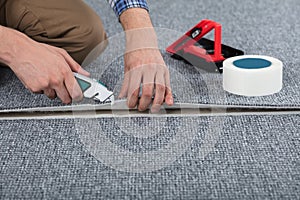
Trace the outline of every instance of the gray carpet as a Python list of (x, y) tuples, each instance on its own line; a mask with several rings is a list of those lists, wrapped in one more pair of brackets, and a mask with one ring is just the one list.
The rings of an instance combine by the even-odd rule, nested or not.
[[(0, 199), (131, 199), (299, 199), (300, 189), (300, 134), (300, 115), (282, 115), (275, 116), (187, 117), (142, 117), (120, 118), (84, 119), (79, 120), (69, 119), (61, 120), (57, 119), (39, 120), (0, 121)], [(104, 149), (100, 145), (100, 138), (106, 138), (110, 144), (121, 151), (126, 151), (137, 157), (132, 158), (131, 163), (137, 164), (132, 166), (125, 162), (124, 156), (117, 156), (114, 151), (108, 151), (96, 152)], [(153, 171), (148, 165), (144, 165), (149, 160), (139, 160), (136, 155), (157, 152), (172, 143), (168, 153), (158, 155), (152, 163)], [(171, 143), (177, 135), (186, 135), (182, 140)], [(154, 136), (151, 128), (157, 127), (158, 121), (161, 125)], [(181, 146), (185, 150), (178, 154), (177, 146)], [(136, 127), (134, 131), (128, 133), (129, 126)], [(169, 158), (170, 162), (166, 164), (162, 157)], [(191, 129), (188, 124), (194, 124)], [(221, 129), (216, 129), (213, 124)]]
[[(300, 93), (299, 86), (300, 80), (299, 63), (300, 39), (299, 34), (300, 30), (299, 19), (300, 2), (296, 0), (290, 0), (282, 1), (276, 0), (258, 1), (258, 0), (243, 2), (236, 0), (213, 1), (193, 0), (187, 2), (177, 1), (150, 1), (149, 3), (154, 24), (156, 28), (160, 42), (160, 46), (166, 62), (170, 69), (174, 94), (176, 103), (184, 103), (260, 107), (300, 108)], [(281, 92), (272, 96), (252, 98), (241, 97), (229, 94), (222, 90), (222, 76), (218, 74), (210, 74), (171, 58), (164, 52), (164, 48), (205, 17), (220, 22), (223, 26), (223, 39), (224, 43), (243, 50), (248, 54), (259, 54), (272, 56), (284, 61), (284, 86)], [(110, 40), (110, 46), (105, 53), (87, 68), (94, 78), (100, 79), (117, 92), (122, 79), (123, 68), (122, 51), (122, 38), (119, 34), (122, 30), (114, 14), (105, 1), (88, 0), (88, 2), (102, 18)], [(34, 95), (27, 91), (10, 71), (6, 69), (0, 69), (1, 76), (0, 81), (0, 110), (6, 110), (58, 106), (63, 106), (59, 100), (52, 101), (41, 95)]]
[[(156, 116), (150, 115), (121, 117), (114, 111), (114, 117), (94, 118), (82, 118), (74, 113), (75, 118), (65, 119), (0, 120), (0, 199), (230, 199), (300, 199), (300, 114), (291, 115), (201, 116)], [(175, 102), (210, 105), (287, 108), (300, 108), (300, 95), (299, 84), (300, 80), (299, 63), (300, 1), (293, 0), (240, 1), (236, 0), (208, 1), (201, 0), (179, 1), (163, 1), (149, 1), (152, 18), (158, 34), (161, 50), (165, 60), (170, 69)], [(284, 63), (284, 89), (278, 94), (266, 97), (252, 98), (239, 97), (222, 91), (222, 76), (218, 74), (210, 74), (179, 61), (171, 59), (163, 49), (205, 17), (223, 23), (223, 43), (243, 50), (248, 54), (261, 54), (280, 58)], [(117, 93), (121, 85), (123, 68), (123, 42), (122, 29), (106, 1), (87, 0), (102, 18), (109, 37), (109, 47), (100, 57), (87, 67), (94, 77), (101, 80)], [(52, 101), (41, 95), (32, 94), (26, 90), (9, 69), (0, 67), (0, 111), (14, 111), (28, 108), (63, 107), (59, 100)], [(93, 103), (85, 100), (82, 104)]]

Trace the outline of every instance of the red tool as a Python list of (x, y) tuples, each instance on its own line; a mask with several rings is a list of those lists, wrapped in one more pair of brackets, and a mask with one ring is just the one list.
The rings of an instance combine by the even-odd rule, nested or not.
[[(182, 59), (191, 64), (198, 67), (210, 72), (218, 72), (222, 73), (223, 69), (223, 61), (228, 58), (241, 55), (245, 55), (243, 51), (227, 46), (221, 43), (222, 27), (219, 23), (207, 19), (202, 21), (184, 35), (174, 43), (165, 50), (170, 53), (174, 58), (178, 59)], [(214, 36), (214, 41), (202, 37), (213, 30), (215, 31)]]

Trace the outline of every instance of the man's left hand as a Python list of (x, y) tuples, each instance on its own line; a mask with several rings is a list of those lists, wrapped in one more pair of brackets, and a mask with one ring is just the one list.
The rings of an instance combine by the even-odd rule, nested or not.
[[(164, 102), (168, 105), (173, 105), (173, 99), (171, 90), (170, 81), (169, 71), (158, 49), (139, 49), (125, 54), (125, 74), (122, 88), (120, 94), (119, 98), (128, 97), (128, 107), (133, 108), (137, 106), (139, 111), (143, 111), (147, 109), (152, 102), (151, 112), (158, 112)], [(140, 90), (140, 86), (142, 87), (141, 89), (142, 93), (139, 99)]]
[[(126, 34), (126, 51), (124, 56), (125, 64), (125, 75), (121, 91), (119, 96), (120, 98), (127, 97), (128, 107), (131, 108), (138, 106), (139, 111), (145, 111), (152, 103), (151, 112), (158, 112), (164, 102), (168, 105), (173, 105), (173, 100), (171, 88), (169, 71), (158, 48), (157, 37), (148, 13), (145, 9), (137, 8), (132, 8), (123, 12), (120, 17), (120, 21)], [(142, 91), (141, 98), (139, 98), (140, 90), (140, 86)]]

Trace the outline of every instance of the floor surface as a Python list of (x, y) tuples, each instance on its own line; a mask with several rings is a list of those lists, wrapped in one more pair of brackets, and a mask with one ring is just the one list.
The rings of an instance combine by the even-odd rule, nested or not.
[[(300, 64), (299, 50), (300, 14), (300, 2), (296, 0), (281, 1), (277, 0), (254, 1), (227, 0), (149, 1), (150, 11), (157, 33), (162, 54), (170, 70), (176, 108), (163, 110), (158, 114), (124, 109), (124, 101), (119, 103), (113, 108), (108, 105), (98, 105), (90, 101), (65, 106), (58, 100), (51, 101), (42, 95), (30, 94), (11, 71), (6, 68), (0, 68), (0, 176), (0, 199), (300, 199), (300, 194), (300, 73), (298, 69)], [(222, 91), (222, 74), (211, 74), (172, 58), (164, 51), (166, 47), (201, 20), (207, 18), (220, 22), (223, 26), (223, 43), (243, 50), (248, 54), (268, 55), (282, 60), (284, 64), (284, 87), (280, 93), (264, 97), (249, 98), (232, 95)], [(88, 0), (87, 2), (101, 16), (109, 38), (109, 46), (101, 56), (86, 67), (94, 78), (102, 80), (117, 94), (122, 80), (123, 64), (123, 33), (120, 25), (106, 1)]]

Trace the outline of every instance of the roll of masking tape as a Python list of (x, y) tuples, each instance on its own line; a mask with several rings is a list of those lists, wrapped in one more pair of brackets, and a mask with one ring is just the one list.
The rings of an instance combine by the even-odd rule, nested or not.
[(227, 59), (223, 62), (223, 87), (225, 91), (238, 95), (245, 96), (262, 96), (271, 95), (277, 93), (282, 89), (283, 63), (278, 59), (266, 56), (252, 55), (246, 55), (234, 57)]

